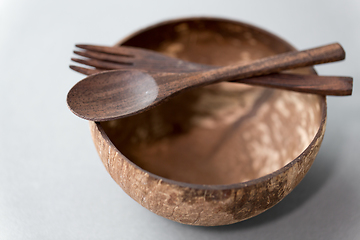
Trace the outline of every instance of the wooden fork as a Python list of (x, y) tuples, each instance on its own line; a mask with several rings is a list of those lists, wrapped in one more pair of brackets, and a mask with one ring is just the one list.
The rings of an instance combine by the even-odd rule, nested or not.
[[(71, 65), (70, 68), (78, 72), (86, 75), (90, 75), (109, 70), (122, 69), (126, 70), (133, 69), (139, 69), (151, 72), (168, 72), (177, 73), (192, 72), (217, 68), (217, 67), (185, 61), (167, 56), (151, 50), (125, 46), (116, 47), (112, 47), (89, 45), (79, 44), (75, 46), (84, 51), (73, 51), (76, 54), (87, 59), (75, 58), (70, 59), (75, 62), (96, 68), (87, 68)], [(291, 74), (278, 73), (262, 76), (232, 81), (237, 82), (261, 86), (285, 89), (294, 91), (328, 95), (332, 95), (343, 96), (352, 94), (352, 78), (347, 77)]]

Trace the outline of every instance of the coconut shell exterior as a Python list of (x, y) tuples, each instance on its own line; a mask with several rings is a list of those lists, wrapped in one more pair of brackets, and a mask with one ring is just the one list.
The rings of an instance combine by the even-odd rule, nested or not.
[[(123, 119), (101, 123), (89, 122), (94, 143), (104, 166), (115, 181), (127, 194), (144, 207), (161, 216), (184, 224), (206, 226), (214, 226), (232, 224), (255, 216), (275, 205), (293, 190), (309, 170), (319, 150), (325, 132), (326, 114), (326, 100), (324, 96), (250, 86), (238, 83), (220, 83), (185, 92), (149, 111)], [(241, 61), (246, 62), (279, 53), (294, 50), (292, 46), (273, 34), (245, 23), (221, 19), (205, 18), (192, 18), (164, 22), (139, 31), (117, 44), (151, 49), (177, 58), (210, 65), (225, 65)], [(312, 68), (304, 68), (295, 71), (304, 74), (316, 74)]]

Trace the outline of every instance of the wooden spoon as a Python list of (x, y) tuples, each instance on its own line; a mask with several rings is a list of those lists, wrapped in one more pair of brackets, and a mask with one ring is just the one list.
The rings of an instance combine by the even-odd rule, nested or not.
[(186, 89), (222, 81), (246, 78), (273, 73), (289, 69), (342, 60), (345, 58), (345, 52), (339, 44), (335, 43), (321, 47), (302, 51), (297, 51), (289, 52), (254, 61), (248, 64), (232, 65), (220, 68), (203, 71), (188, 73), (148, 73), (137, 70), (119, 70), (109, 71), (89, 76), (76, 84), (69, 92), (67, 98), (67, 102), (71, 111), (78, 116), (85, 119), (95, 121), (106, 121), (128, 116), (144, 111), (158, 104), (162, 101), (174, 94)]

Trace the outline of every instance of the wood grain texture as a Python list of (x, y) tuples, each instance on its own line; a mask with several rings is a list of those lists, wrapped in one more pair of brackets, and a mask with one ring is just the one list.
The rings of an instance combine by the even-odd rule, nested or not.
[[(103, 72), (98, 74), (89, 76), (76, 84), (69, 92), (67, 98), (68, 105), (72, 112), (78, 116), (85, 119), (95, 121), (108, 121), (133, 115), (147, 110), (159, 104), (173, 95), (185, 90), (218, 82), (225, 81), (230, 81), (236, 79), (241, 79), (273, 73), (285, 70), (341, 60), (345, 58), (345, 52), (339, 44), (331, 44), (324, 46), (302, 51), (293, 51), (286, 53), (279, 54), (246, 63), (229, 65), (224, 67), (196, 72), (182, 73), (146, 72), (136, 70), (116, 70)], [(285, 89), (292, 86), (284, 81), (281, 87)], [(304, 91), (314, 85), (301, 89)], [(263, 83), (258, 80), (258, 84)], [(326, 90), (322, 89), (322, 93)]]
[[(104, 70), (111, 70), (120, 69), (124, 70), (139, 69), (149, 72), (170, 72), (174, 73), (193, 72), (204, 70), (215, 69), (220, 67), (206, 65), (185, 61), (161, 54), (150, 50), (138, 48), (121, 46), (119, 47), (111, 47), (91, 45), (78, 44), (77, 47), (86, 51), (74, 51), (74, 53), (88, 59), (71, 58), (74, 61), (89, 66), (95, 67), (99, 69), (84, 68), (72, 65), (70, 68), (78, 72), (88, 75), (96, 74)], [(348, 77), (320, 76), (315, 75), (311, 76), (307, 76), (296, 74), (271, 74), (248, 79), (236, 79), (231, 82), (239, 82), (254, 85), (270, 87), (302, 92), (312, 93), (316, 94), (342, 96), (352, 94), (352, 78)], [(344, 51), (337, 49), (336, 54), (344, 58)]]
[[(102, 123), (90, 122), (90, 128), (95, 146), (104, 165), (111, 176), (125, 192), (140, 204), (156, 214), (177, 222), (190, 225), (213, 226), (235, 223), (257, 215), (275, 205), (294, 189), (310, 168), (319, 150), (325, 132), (326, 116), (326, 100), (324, 96), (260, 88), (237, 83), (225, 82), (182, 93), (165, 103), (146, 112), (130, 117)], [(295, 49), (283, 40), (263, 30), (238, 22), (216, 19), (199, 18), (178, 20), (162, 23), (137, 32), (118, 44), (147, 48), (189, 61), (213, 65), (227, 65), (233, 62), (247, 61)], [(316, 74), (312, 68), (304, 68), (295, 72), (303, 74)]]

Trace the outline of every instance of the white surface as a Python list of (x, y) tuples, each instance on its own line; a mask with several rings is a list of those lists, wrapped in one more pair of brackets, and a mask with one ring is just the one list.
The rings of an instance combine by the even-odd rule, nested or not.
[[(92, 1), (0, 0), (0, 124), (0, 239), (223, 239), (360, 239), (360, 129), (359, 92), (356, 84), (359, 78), (360, 34), (360, 0), (328, 1), (313, 0), (299, 1), (280, 0), (266, 1), (220, 1), (200, 0), (166, 1), (114, 0)], [(100, 161), (91, 140), (87, 122), (73, 115), (67, 108), (65, 100), (67, 92), (83, 76), (68, 69), (75, 43), (87, 43), (111, 45), (135, 30), (163, 20), (190, 16), (215, 16), (245, 21), (278, 34), (300, 49), (308, 48), (337, 41), (343, 45), (347, 53), (347, 60), (340, 63), (329, 64), (316, 68), (321, 75), (345, 75), (355, 77), (353, 97), (328, 97), (328, 123), (324, 141), (319, 154), (309, 173), (297, 188), (280, 203), (268, 211), (254, 218), (234, 225), (219, 227), (193, 227), (179, 224), (155, 215), (142, 207), (125, 194), (111, 178)]]

